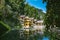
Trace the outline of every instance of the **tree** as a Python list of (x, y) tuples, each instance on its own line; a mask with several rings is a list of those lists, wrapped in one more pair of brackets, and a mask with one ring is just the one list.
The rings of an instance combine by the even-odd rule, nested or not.
[[(50, 30), (51, 29), (55, 27), (56, 27), (60, 28), (60, 19), (59, 14), (60, 16), (59, 12), (60, 14), (60, 1), (59, 0), (55, 1), (57, 0), (44, 0), (42, 1), (47, 3), (46, 9), (47, 7), (47, 11), (45, 19), (45, 24), (48, 31), (49, 29), (51, 33), (52, 33), (52, 30)], [(54, 34), (52, 34), (51, 35), (52, 38)], [(56, 36), (54, 39), (53, 37), (53, 40), (55, 40)], [(52, 39), (51, 39), (51, 40), (52, 40)]]
[[(23, 6), (25, 1), (24, 0), (0, 0), (0, 5), (1, 7), (0, 7), (0, 15), (2, 16), (0, 18), (1, 20), (0, 20), (0, 23), (1, 23), (2, 20), (3, 25), (2, 24), (0, 24), (1, 28), (2, 31), (0, 35), (2, 35), (2, 33), (4, 38), (6, 38), (4, 37), (6, 32), (7, 31), (8, 34), (13, 29), (15, 30), (15, 27), (19, 26), (18, 32), (20, 28), (22, 27), (19, 20), (18, 20), (18, 18), (20, 16), (20, 14), (24, 14), (24, 6)], [(9, 31), (7, 31), (8, 30), (7, 27), (9, 27)], [(23, 12), (23, 13), (22, 13)], [(1, 25), (2, 25), (2, 26)], [(8, 25), (8, 26), (7, 26)], [(5, 27), (6, 27), (6, 28)], [(16, 30), (17, 30), (17, 29)], [(1, 38), (2, 38), (2, 37)]]
[(30, 17), (34, 17), (34, 18), (39, 20), (40, 18), (41, 20), (40, 16), (44, 17), (42, 16), (44, 16), (44, 12), (42, 10), (29, 5), (27, 2), (25, 5), (24, 12), (25, 10), (25, 15)]
[(19, 25), (20, 25), (18, 18), (20, 15), (20, 14), (24, 14), (24, 4), (25, 6), (24, 2), (26, 1), (22, 0), (4, 0), (0, 2), (4, 5), (2, 5), (3, 7), (1, 9), (1, 18), (2, 16), (1, 20), (5, 22), (7, 24), (12, 27)]

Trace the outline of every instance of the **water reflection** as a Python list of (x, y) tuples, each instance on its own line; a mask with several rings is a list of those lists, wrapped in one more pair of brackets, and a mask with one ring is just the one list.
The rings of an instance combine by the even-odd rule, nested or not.
[(43, 37), (43, 39), (41, 40), (49, 40), (49, 37)]
[(49, 37), (45, 37), (43, 33), (44, 32), (39, 32), (35, 31), (31, 32), (33, 31), (29, 31), (29, 33), (26, 31), (21, 31), (20, 34), (20, 40), (49, 40)]

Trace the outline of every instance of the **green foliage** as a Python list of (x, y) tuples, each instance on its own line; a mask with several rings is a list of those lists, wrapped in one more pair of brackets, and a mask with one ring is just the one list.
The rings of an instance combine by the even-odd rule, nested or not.
[[(24, 11), (24, 8), (23, 8), (24, 6), (23, 5), (24, 5), (24, 1), (23, 0), (0, 0), (1, 1), (1, 4), (0, 5), (1, 7), (0, 7), (0, 18), (1, 20), (0, 20), (0, 31), (1, 33), (0, 33), (0, 37), (1, 39), (0, 40), (9, 40), (10, 39), (10, 40), (12, 39), (12, 40), (14, 39), (14, 40), (17, 40), (18, 38), (16, 38), (17, 37), (17, 35), (15, 36), (15, 38), (11, 37), (15, 35), (11, 35), (11, 34), (14, 34), (18, 32), (13, 32), (13, 33), (11, 33), (8, 30), (10, 29), (11, 30), (11, 29), (20, 29), (22, 27), (19, 21), (18, 18), (20, 16), (20, 14), (22, 14), (22, 12), (23, 12), (23, 14), (25, 13), (23, 11)], [(19, 28), (16, 27), (19, 26)], [(10, 36), (11, 38), (9, 38)], [(4, 4), (2, 5), (2, 4)], [(8, 26), (8, 25), (10, 25)], [(7, 36), (5, 37), (5, 36)], [(7, 38), (8, 37), (8, 39)], [(21, 10), (22, 10), (22, 11)], [(9, 33), (8, 33), (9, 32)], [(10, 34), (9, 33), (10, 33)], [(8, 35), (9, 35), (9, 36)], [(11, 35), (11, 36), (10, 35)], [(16, 39), (15, 38), (16, 38)]]
[(5, 33), (7, 33), (5, 32), (11, 29), (10, 26), (9, 26), (3, 22), (1, 20), (0, 22), (0, 30), (1, 34), (0, 32), (0, 37)]
[(20, 35), (19, 30), (11, 30), (9, 31), (4, 35), (0, 38), (0, 40), (20, 40), (20, 38), (19, 33)]
[[(57, 0), (44, 0), (47, 4), (46, 9), (47, 7), (47, 12), (45, 16), (45, 22), (46, 28), (47, 30), (45, 31), (51, 30), (50, 31), (51, 35), (50, 33), (51, 39), (52, 40), (58, 40), (54, 38), (57, 38), (55, 37), (57, 36), (54, 37), (54, 35), (56, 35), (58, 34), (55, 34), (55, 31), (53, 35), (51, 29), (55, 27), (58, 27), (60, 30), (60, 16), (59, 18), (60, 12), (60, 1), (59, 0), (55, 1)], [(55, 30), (56, 30), (56, 29), (55, 28)], [(58, 31), (58, 30), (57, 29), (57, 31)]]
[(19, 23), (18, 16), (19, 18), (20, 14), (24, 14), (24, 6), (23, 6), (25, 1), (23, 0), (4, 0), (0, 2), (4, 5), (1, 5), (4, 7), (1, 7), (0, 11), (1, 15), (0, 13), (1, 17), (2, 22), (3, 21), (11, 27), (18, 26), (20, 26), (20, 21)]
[[(53, 1), (51, 0), (46, 0), (48, 1), (47, 4), (47, 12), (45, 21), (47, 22), (45, 22), (47, 26), (48, 24), (49, 26), (52, 25), (54, 27), (53, 25), (56, 25), (56, 27), (60, 27), (60, 20), (59, 22), (60, 18), (59, 15), (60, 15), (59, 13), (60, 11), (59, 12), (60, 8), (59, 4), (60, 6), (59, 2), (60, 4), (59, 0), (58, 1), (54, 0)], [(56, 2), (55, 3), (55, 1), (56, 1)]]
[[(11, 29), (10, 26), (9, 26), (3, 22), (1, 21), (0, 20), (0, 24), (4, 26), (8, 29)], [(1, 25), (1, 27), (2, 27), (2, 26)]]
[[(45, 15), (43, 11), (42, 10), (29, 5), (28, 2), (26, 5), (25, 3), (25, 8), (24, 9), (25, 15), (31, 17), (35, 17), (33, 18), (40, 20), (38, 19), (43, 19), (44, 15)], [(43, 18), (40, 18), (41, 17)]]

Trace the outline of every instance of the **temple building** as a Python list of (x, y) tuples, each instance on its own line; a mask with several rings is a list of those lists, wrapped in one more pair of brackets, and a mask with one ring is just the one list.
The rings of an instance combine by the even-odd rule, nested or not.
[[(43, 20), (39, 20), (32, 18), (34, 17), (30, 18), (28, 16), (22, 15), (20, 17), (21, 24), (22, 26), (22, 30), (25, 31), (27, 32), (25, 33), (29, 33), (29, 31), (33, 31), (42, 32), (42, 34), (45, 28), (45, 26), (43, 24)], [(22, 24), (22, 22), (23, 22), (23, 23)]]
[(24, 29), (22, 30), (29, 31), (31, 25), (31, 21), (28, 16), (24, 18), (24, 23), (22, 28)]
[(38, 20), (40, 21), (36, 21), (34, 26), (33, 27), (34, 30), (39, 32), (43, 32), (45, 28), (45, 26), (43, 24), (43, 20)]
[(19, 19), (20, 21), (24, 21), (25, 15), (20, 15)]

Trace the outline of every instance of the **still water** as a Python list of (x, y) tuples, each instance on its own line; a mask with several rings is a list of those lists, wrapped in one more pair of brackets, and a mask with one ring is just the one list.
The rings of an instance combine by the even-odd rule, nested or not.
[(49, 37), (45, 36), (44, 37), (44, 32), (33, 32), (35, 33), (30, 32), (30, 34), (25, 34), (25, 32), (21, 35), (24, 35), (23, 37), (21, 36), (23, 38), (24, 37), (24, 39), (29, 40), (49, 40)]
[(49, 40), (49, 38), (47, 37), (43, 37), (43, 39), (41, 40)]

